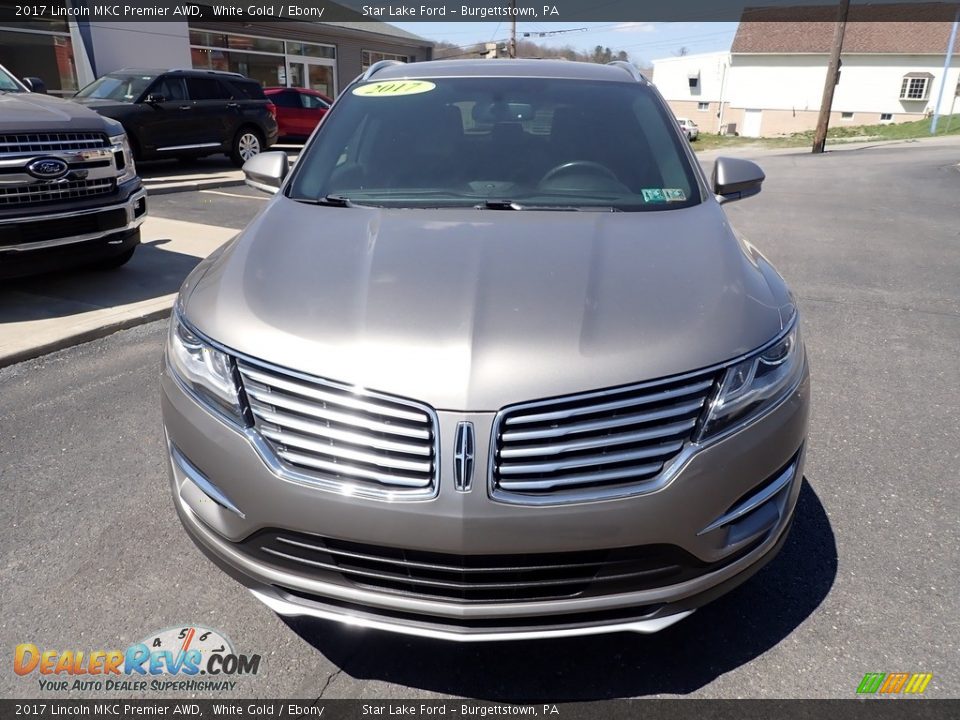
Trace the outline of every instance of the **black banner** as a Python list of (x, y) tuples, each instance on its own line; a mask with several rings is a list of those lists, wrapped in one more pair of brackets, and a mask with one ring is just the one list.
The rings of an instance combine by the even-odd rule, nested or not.
[[(495, 21), (569, 22), (616, 21), (739, 21), (743, 16), (759, 21), (833, 22), (837, 14), (837, 3), (830, 0), (686, 0), (682, 2), (665, 2), (661, 0), (447, 0), (298, 0), (252, 2), (248, 0), (127, 0), (123, 2), (108, 0), (0, 0), (0, 23), (35, 23), (39, 21), (71, 19), (94, 22), (131, 21), (174, 21), (178, 20), (244, 22), (294, 21), (331, 22), (415, 21), (420, 22)], [(957, 1), (902, 0), (895, 3), (877, 3), (866, 0), (852, 0), (849, 20), (876, 22), (941, 22), (953, 20), (960, 6)]]
[(960, 700), (911, 699), (791, 700), (619, 700), (588, 703), (559, 703), (499, 704), (466, 700), (433, 701), (399, 700), (204, 700), (121, 700), (110, 698), (98, 701), (42, 699), (0, 701), (0, 720), (31, 718), (84, 718), (117, 720), (123, 718), (191, 718), (197, 720), (225, 717), (251, 719), (278, 718), (336, 720), (369, 720), (436, 719), (538, 718), (563, 720), (800, 720), (953, 720), (960, 716)]

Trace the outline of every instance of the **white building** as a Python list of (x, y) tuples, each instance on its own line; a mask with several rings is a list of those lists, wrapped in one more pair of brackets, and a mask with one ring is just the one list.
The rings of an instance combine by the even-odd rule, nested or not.
[[(834, 28), (832, 20), (798, 22), (762, 20), (741, 20), (730, 52), (695, 55), (655, 60), (653, 81), (679, 117), (690, 117), (707, 133), (730, 127), (743, 136), (775, 136), (816, 128)], [(853, 10), (845, 31), (841, 71), (832, 106), (831, 127), (917, 120), (933, 114), (944, 78), (944, 61), (952, 26), (950, 20), (919, 21), (923, 16), (914, 4), (910, 9), (917, 21), (857, 21)], [(960, 88), (960, 52), (955, 53), (948, 70), (939, 112), (949, 113)], [(886, 6), (893, 13), (898, 6)], [(836, 8), (830, 8), (830, 19)]]

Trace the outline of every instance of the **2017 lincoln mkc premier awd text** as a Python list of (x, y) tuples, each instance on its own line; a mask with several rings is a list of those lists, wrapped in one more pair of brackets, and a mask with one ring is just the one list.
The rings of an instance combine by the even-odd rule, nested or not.
[(731, 230), (720, 203), (757, 193), (765, 176), (754, 163), (721, 157), (708, 181), (663, 99), (631, 65), (506, 60), (376, 64), (343, 91), (291, 170), (283, 153), (262, 153), (243, 166), (250, 184), (277, 194), (241, 234), (198, 266), (183, 285), (172, 316), (162, 372), (162, 402), (175, 505), (184, 526), (201, 549), (279, 614), (312, 616), (429, 637), (481, 640), (660, 630), (743, 582), (773, 557), (786, 539), (802, 480), (809, 405), (808, 368), (795, 301), (771, 263)]

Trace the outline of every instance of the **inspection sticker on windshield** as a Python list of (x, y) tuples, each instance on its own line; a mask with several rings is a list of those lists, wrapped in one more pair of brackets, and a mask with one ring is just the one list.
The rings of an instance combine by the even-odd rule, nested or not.
[(392, 97), (424, 93), (435, 89), (436, 85), (432, 82), (419, 80), (405, 80), (403, 81), (382, 81), (365, 84), (355, 88), (352, 92), (355, 95), (367, 97)]
[(652, 203), (686, 201), (686, 194), (682, 189), (674, 188), (643, 188), (642, 195), (645, 202)]

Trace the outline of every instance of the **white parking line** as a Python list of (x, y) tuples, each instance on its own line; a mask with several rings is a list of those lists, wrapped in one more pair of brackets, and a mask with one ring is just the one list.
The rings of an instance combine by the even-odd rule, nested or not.
[(247, 199), (256, 199), (264, 201), (269, 200), (269, 197), (262, 197), (258, 195), (243, 195), (235, 193), (226, 192), (214, 190), (201, 190), (202, 193), (212, 194)]

